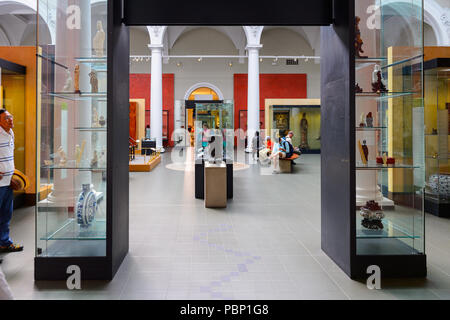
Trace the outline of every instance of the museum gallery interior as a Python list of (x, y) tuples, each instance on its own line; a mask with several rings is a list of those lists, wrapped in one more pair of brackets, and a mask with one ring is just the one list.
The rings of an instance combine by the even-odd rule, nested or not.
[[(0, 1), (0, 105), (14, 116), (15, 169), (26, 179), (23, 189), (15, 192), (11, 237), (26, 246), (22, 253), (2, 254), (2, 269), (17, 299), (72, 298), (75, 293), (63, 291), (70, 266), (78, 266), (86, 286), (81, 298), (142, 299), (405, 299), (413, 298), (450, 299), (450, 26), (450, 4), (444, 0), (285, 1), (286, 6), (267, 7), (262, 3), (254, 13), (247, 7), (239, 12), (222, 3), (214, 10), (200, 0), (193, 15), (186, 15), (184, 6), (177, 7), (140, 0), (68, 0), (60, 1), (41, 0), (35, 1)], [(364, 281), (377, 269), (388, 289), (368, 290)], [(89, 280), (102, 280), (106, 285), (90, 287)]]

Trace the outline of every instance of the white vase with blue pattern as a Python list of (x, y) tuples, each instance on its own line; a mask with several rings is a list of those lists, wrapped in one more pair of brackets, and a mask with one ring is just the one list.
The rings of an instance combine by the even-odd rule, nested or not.
[(97, 212), (98, 208), (97, 201), (95, 196), (95, 192), (92, 188), (92, 184), (83, 184), (81, 189), (83, 189), (78, 198), (76, 207), (77, 223), (82, 227), (89, 227), (92, 223)]

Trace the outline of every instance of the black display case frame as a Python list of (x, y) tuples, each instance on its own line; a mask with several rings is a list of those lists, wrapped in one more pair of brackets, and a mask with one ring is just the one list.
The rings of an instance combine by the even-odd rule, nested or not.
[[(426, 276), (426, 256), (356, 256), (355, 214), (356, 210), (355, 193), (355, 112), (354, 11), (355, 1), (320, 0), (284, 1), (275, 6), (254, 0), (243, 2), (233, 1), (212, 3), (205, 0), (186, 3), (158, 2), (143, 0), (108, 0), (108, 101), (107, 176), (108, 180), (107, 195), (107, 257), (49, 258), (35, 257), (35, 280), (65, 280), (67, 267), (74, 264), (82, 267), (82, 279), (111, 280), (128, 252), (129, 244), (128, 128), (124, 123), (128, 123), (129, 83), (125, 75), (129, 73), (129, 26), (138, 25), (310, 25), (321, 26), (321, 145), (321, 171), (321, 238), (322, 250), (351, 278), (367, 277), (366, 268), (375, 264), (381, 267), (383, 276)], [(192, 8), (195, 3), (196, 15), (186, 15), (187, 6)]]

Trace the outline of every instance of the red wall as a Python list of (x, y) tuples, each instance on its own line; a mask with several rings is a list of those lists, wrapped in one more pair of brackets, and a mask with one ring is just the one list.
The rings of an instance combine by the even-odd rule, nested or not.
[[(130, 74), (130, 99), (145, 99), (146, 119), (146, 125), (150, 123), (150, 101), (151, 79), (151, 74)], [(169, 131), (170, 139), (174, 128), (174, 74), (163, 74), (162, 78), (163, 100), (163, 110), (169, 112)], [(170, 146), (173, 146), (173, 142), (169, 139)]]
[[(289, 99), (287, 98), (298, 99), (307, 98), (307, 74), (260, 74), (260, 110), (265, 109), (265, 99)], [(239, 128), (239, 110), (247, 110), (247, 93), (248, 79), (247, 74), (234, 74), (234, 92), (235, 114), (235, 129)]]

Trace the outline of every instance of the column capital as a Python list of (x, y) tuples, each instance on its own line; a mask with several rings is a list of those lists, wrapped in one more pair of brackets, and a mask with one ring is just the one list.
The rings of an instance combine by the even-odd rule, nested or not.
[(147, 26), (147, 29), (150, 37), (150, 41), (152, 45), (163, 45), (164, 36), (167, 29), (167, 26)]
[(264, 27), (262, 26), (244, 26), (243, 28), (245, 33), (247, 42), (247, 46), (254, 45), (260, 45), (260, 41), (262, 32)]

